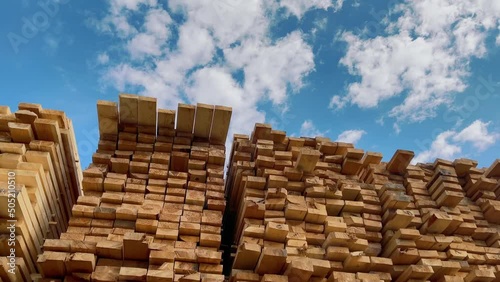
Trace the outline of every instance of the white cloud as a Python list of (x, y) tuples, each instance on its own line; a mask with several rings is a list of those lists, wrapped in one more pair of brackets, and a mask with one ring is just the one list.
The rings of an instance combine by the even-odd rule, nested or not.
[(148, 96), (155, 97), (159, 99), (161, 107), (166, 107), (175, 108), (179, 102), (182, 102), (177, 88), (173, 87), (164, 81), (164, 80), (155, 70), (134, 68), (128, 64), (123, 63), (109, 69), (104, 78), (104, 80), (109, 82), (120, 91), (124, 91), (129, 86), (138, 86), (142, 88), (141, 94)]
[(322, 17), (319, 17), (313, 21), (313, 26), (314, 26), (311, 30), (311, 32), (313, 40), (315, 40), (318, 32), (326, 30), (328, 23), (328, 17), (326, 16)]
[(314, 21), (313, 23), (315, 27), (319, 30), (325, 30), (327, 26), (328, 22), (328, 17), (324, 16), (326, 17), (319, 18), (315, 20)]
[(323, 132), (317, 129), (313, 122), (310, 120), (305, 120), (302, 124), (300, 130), (300, 135), (305, 137), (309, 137), (324, 136), (328, 133), (328, 130)]
[(109, 4), (109, 12), (103, 19), (99, 20), (92, 18), (88, 19), (86, 22), (101, 32), (115, 35), (121, 38), (126, 38), (137, 33), (137, 29), (129, 21), (129, 17), (132, 12), (137, 12), (141, 6), (150, 7), (154, 7), (158, 4), (156, 0), (112, 0)]
[(109, 61), (109, 57), (107, 53), (105, 52), (98, 54), (97, 58), (97, 62), (102, 65), (107, 64)]
[(477, 150), (482, 151), (486, 150), (486, 149), (495, 144), (495, 142), (499, 139), (500, 135), (497, 133), (489, 133), (488, 128), (491, 122), (483, 122), (480, 120), (475, 120), (472, 124), (465, 128), (455, 136), (453, 138), (454, 141), (463, 143), (466, 142), (470, 142)]
[(417, 163), (432, 162), (434, 159), (439, 158), (450, 159), (454, 158), (457, 154), (461, 153), (462, 149), (460, 146), (451, 143), (450, 140), (456, 133), (452, 131), (446, 131), (441, 133), (440, 133), (432, 143), (430, 148), (418, 154), (412, 161), (413, 163)]
[(128, 43), (127, 48), (133, 59), (141, 59), (145, 56), (160, 56), (166, 48), (167, 40), (170, 34), (169, 25), (172, 21), (170, 15), (164, 10), (156, 7), (155, 9), (149, 10), (145, 18), (145, 21), (143, 27), (143, 32), (136, 34)]
[(357, 76), (361, 79), (347, 86), (347, 95), (333, 99), (330, 108), (338, 108), (348, 103), (354, 104), (362, 108), (374, 108), (384, 101), (399, 96), (404, 98), (403, 102), (392, 109), (388, 115), (400, 121), (418, 122), (434, 116), (439, 106), (451, 103), (455, 94), (465, 91), (470, 73), (469, 64), (472, 58), (482, 58), (486, 53), (485, 41), (492, 31), (498, 28), (500, 16), (500, 2), (487, 0), (474, 1), (470, 0), (408, 0), (396, 6), (390, 13), (399, 16), (396, 21), (388, 24), (385, 30), (389, 35), (370, 36), (358, 35), (348, 32), (342, 34), (341, 39), (347, 43), (347, 52), (339, 62), (346, 67), (351, 75)]
[(224, 50), (224, 54), (230, 66), (235, 69), (243, 69), (245, 76), (245, 90), (253, 96), (259, 99), (265, 94), (275, 104), (283, 104), (286, 99), (289, 87), (290, 85), (292, 91), (300, 89), (303, 85), (303, 79), (314, 67), (314, 57), (311, 47), (304, 41), (300, 32), (296, 31), (272, 45), (267, 42), (252, 40), (244, 41), (241, 45), (234, 48), (229, 48)]
[[(142, 59), (145, 55), (153, 56), (155, 65), (138, 67), (130, 63), (123, 63), (110, 68), (107, 77), (116, 87), (137, 86), (144, 88), (145, 93), (152, 93), (152, 87), (143, 83), (153, 81), (165, 84), (165, 88), (184, 91), (189, 77), (188, 72), (194, 68), (207, 67), (214, 62), (216, 48), (222, 48), (226, 61), (215, 65), (228, 73), (239, 71), (244, 72), (244, 82), (241, 87), (252, 106), (263, 100), (269, 100), (285, 109), (288, 94), (298, 91), (304, 84), (304, 79), (314, 68), (314, 57), (311, 47), (302, 38), (302, 33), (295, 31), (273, 43), (268, 34), (271, 19), (265, 15), (276, 8), (269, 1), (241, 1), (220, 3), (198, 0), (196, 1), (170, 1), (169, 5), (173, 12), (186, 14), (186, 21), (178, 27), (179, 35), (174, 49), (164, 56), (162, 44), (170, 39), (168, 26), (172, 21), (167, 12), (161, 12), (159, 6), (150, 8), (141, 32), (129, 36), (130, 40), (127, 46), (132, 59)], [(136, 8), (136, 1), (125, 6), (131, 9)], [(170, 95), (171, 91), (165, 93), (157, 93), (156, 96)], [(111, 9), (116, 10), (124, 9), (123, 5)], [(131, 76), (139, 74), (136, 79)]]
[(135, 36), (128, 44), (128, 49), (133, 59), (140, 58), (145, 55), (154, 55), (156, 56), (161, 55), (161, 48), (160, 50), (161, 45), (158, 44), (154, 36), (149, 34), (141, 33)]
[(362, 136), (366, 134), (366, 131), (362, 130), (347, 130), (343, 132), (337, 137), (337, 141), (341, 142), (352, 143), (357, 143), (362, 137)]
[(494, 145), (496, 141), (500, 138), (500, 134), (489, 132), (488, 127), (491, 122), (483, 122), (480, 120), (476, 120), (467, 127), (458, 132), (450, 130), (440, 133), (432, 143), (429, 149), (422, 151), (414, 158), (413, 163), (424, 162), (432, 162), (435, 158), (454, 159), (458, 154), (462, 153), (463, 145), (470, 143), (478, 151), (483, 151)]
[(125, 9), (129, 10), (136, 11), (139, 9), (140, 5), (145, 5), (154, 6), (158, 3), (157, 2), (156, 0), (112, 0), (110, 3), (112, 12), (119, 12)]
[(346, 100), (341, 98), (341, 96), (337, 95), (336, 95), (332, 97), (330, 101), (329, 106), (330, 109), (334, 109), (336, 110), (341, 109), (345, 106), (347, 102)]
[(396, 134), (400, 134), (401, 130), (401, 128), (399, 124), (398, 123), (394, 123), (393, 126), (393, 128)]
[(173, 21), (168, 13), (168, 12), (160, 8), (149, 10), (146, 16), (144, 26), (147, 33), (154, 34), (158, 39), (165, 40), (168, 38), (170, 32), (168, 26)]
[(269, 25), (269, 20), (266, 16), (266, 12), (272, 5), (271, 1), (257, 0), (220, 0), (216, 1), (208, 0), (193, 0), (189, 1), (179, 0), (173, 0), (169, 2), (169, 7), (176, 12), (182, 12), (186, 14), (188, 18), (188, 22), (208, 31), (213, 34), (214, 39), (220, 48), (226, 48), (232, 43), (250, 37), (262, 39), (266, 36)]
[[(160, 107), (176, 107), (178, 102), (185, 101), (192, 103), (200, 102), (233, 106), (233, 116), (229, 135), (235, 132), (251, 132), (255, 122), (265, 122), (265, 113), (258, 108), (265, 103), (273, 103), (273, 109), (286, 111), (289, 96), (299, 91), (304, 85), (306, 76), (315, 69), (314, 56), (311, 46), (305, 41), (301, 32), (296, 30), (281, 38), (271, 38), (270, 31), (271, 23), (279, 7), (279, 3), (262, 0), (243, 0), (225, 1), (194, 0), (190, 1), (173, 0), (168, 2), (169, 14), (156, 1), (142, 0), (129, 0), (122, 2), (115, 0), (110, 6), (107, 16), (93, 24), (98, 30), (119, 38), (120, 47), (128, 52), (128, 56), (115, 60), (116, 49), (105, 50), (115, 64), (106, 67), (103, 82), (120, 90), (135, 89), (141, 94), (159, 98)], [(314, 5), (307, 5), (300, 9), (318, 9), (323, 7), (318, 0)], [(183, 15), (182, 23), (174, 22), (174, 16)], [(235, 73), (243, 73), (243, 80), (237, 80)], [(178, 36), (171, 36), (171, 30), (174, 25)], [(340, 1), (330, 3), (327, 7), (335, 7)]]
[(203, 103), (225, 105), (233, 108), (233, 114), (231, 122), (230, 137), (233, 133), (250, 132), (253, 130), (254, 122), (265, 122), (265, 113), (258, 110), (257, 106), (252, 96), (246, 94), (244, 90), (232, 77), (228, 70), (218, 67), (205, 67), (194, 72), (190, 78), (190, 82), (186, 88), (186, 94), (190, 103), (194, 103), (199, 102)]
[(322, 9), (326, 10), (329, 8), (333, 8), (334, 11), (341, 9), (343, 4), (343, 0), (280, 0), (280, 6), (286, 8), (289, 12), (295, 16), (300, 19), (308, 10), (315, 9)]

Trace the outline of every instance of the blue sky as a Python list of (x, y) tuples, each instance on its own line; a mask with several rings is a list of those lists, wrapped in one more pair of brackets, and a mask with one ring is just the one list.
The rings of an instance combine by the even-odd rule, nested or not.
[(480, 166), (488, 166), (499, 156), (500, 122), (500, 74), (497, 69), (500, 62), (500, 2), (495, 0), (415, 0), (411, 1), (291, 0), (270, 1), (262, 0), (193, 0), (189, 1), (133, 0), (89, 1), (61, 0), (23, 1), (9, 0), (0, 2), (3, 19), (0, 44), (2, 88), (1, 103), (15, 108), (20, 101), (41, 103), (43, 107), (64, 110), (73, 121), (83, 167), (87, 166), (97, 145), (98, 133), (95, 103), (99, 99), (117, 101), (119, 91), (158, 97), (160, 107), (175, 108), (178, 102), (223, 104), (234, 107), (230, 133), (250, 133), (255, 122), (266, 122), (294, 136), (324, 135), (335, 140), (351, 142), (368, 151), (382, 152), (387, 161), (398, 147), (415, 151), (416, 161), (427, 162), (439, 157), (450, 159), (461, 157), (478, 159)]

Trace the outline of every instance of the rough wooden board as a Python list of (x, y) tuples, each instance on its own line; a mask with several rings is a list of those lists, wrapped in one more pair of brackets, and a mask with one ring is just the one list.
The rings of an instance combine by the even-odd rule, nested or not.
[(232, 114), (232, 108), (223, 106), (216, 105), (214, 111), (213, 119), (210, 137), (210, 142), (223, 145), (225, 144), (227, 136), (229, 130), (230, 122)]
[(41, 115), (42, 107), (40, 104), (28, 103), (19, 103), (18, 106), (19, 110), (26, 110), (30, 111), (34, 113), (38, 116), (40, 117)]
[(69, 254), (60, 252), (45, 252), (38, 258), (37, 262), (40, 268), (41, 273), (46, 277), (64, 277), (66, 274), (66, 270), (65, 263), (68, 258)]
[(138, 106), (138, 125), (149, 126), (156, 128), (157, 124), (157, 100), (156, 98), (141, 96), (139, 97)]
[(19, 143), (10, 143), (0, 142), (0, 152), (3, 153), (10, 153), (15, 154), (24, 155), (26, 151), (26, 147), (25, 144)]
[(0, 114), (11, 114), (11, 111), (9, 106), (0, 105)]
[(58, 206), (57, 199), (56, 191), (54, 191), (53, 187), (49, 185), (42, 164), (25, 162), (18, 164), (17, 168), (30, 171), (37, 172), (40, 179), (39, 185), (42, 184), (37, 188), (41, 189), (41, 193), (44, 197), (44, 204), (46, 209), (47, 209), (49, 221), (56, 221), (57, 233), (52, 235), (54, 237), (58, 237), (64, 228), (63, 219)]
[(119, 120), (118, 111), (118, 105), (114, 102), (105, 101), (99, 100), (97, 103), (98, 122), (99, 126), (99, 131), (101, 135), (105, 134), (118, 135), (118, 124)]
[(256, 269), (255, 268), (256, 273), (263, 274), (277, 274), (281, 273), (281, 271), (286, 262), (286, 251), (282, 249), (270, 248), (264, 247), (258, 261)]
[(49, 141), (53, 142), (60, 143), (60, 129), (59, 129), (57, 121), (48, 119), (44, 119), (38, 118), (40, 119), (35, 120), (34, 125), (35, 123), (35, 129), (38, 140)]
[(214, 114), (214, 106), (206, 104), (198, 103), (196, 107), (195, 119), (194, 130), (194, 136), (196, 137), (203, 138), (208, 140), (210, 136), (210, 131), (213, 126), (212, 121)]
[(9, 124), (8, 122), (9, 131), (13, 142), (24, 143), (29, 143), (36, 138), (30, 124), (18, 123), (14, 123), (10, 122)]
[(70, 213), (70, 203), (65, 189), (62, 189), (57, 179), (56, 171), (54, 169), (53, 163), (49, 152), (30, 150), (25, 154), (27, 161), (34, 162), (42, 164), (44, 169), (49, 177), (47, 177), (47, 181), (51, 183), (55, 190), (57, 199), (63, 214), (63, 218), (65, 219), (64, 226), (67, 226), (67, 220)]
[(485, 176), (488, 177), (500, 177), (500, 159), (496, 159), (490, 167), (489, 167), (485, 173)]
[(175, 128), (175, 124), (176, 112), (175, 110), (162, 109), (158, 109), (158, 128), (166, 128), (173, 129)]
[(177, 113), (177, 117), (176, 130), (179, 132), (191, 133), (193, 132), (193, 128), (195, 116), (195, 111), (196, 107), (192, 105), (183, 104), (179, 104), (178, 107)]
[(405, 150), (397, 150), (387, 165), (387, 170), (392, 173), (403, 175), (414, 156), (414, 152)]
[(59, 110), (46, 109), (42, 109), (40, 112), (40, 118), (45, 119), (53, 120), (57, 121), (57, 124), (60, 129), (63, 129), (68, 128), (68, 120), (64, 112)]
[(118, 111), (118, 104), (115, 102), (101, 100), (97, 100), (97, 111), (98, 117), (104, 117), (113, 119), (117, 119), (119, 118)]
[(77, 149), (76, 144), (74, 140), (74, 134), (72, 131), (72, 125), (70, 125), (70, 129), (64, 129), (61, 131), (62, 145), (64, 149), (65, 156), (64, 156), (67, 161), (67, 172), (72, 190), (75, 197), (72, 202), (75, 202), (77, 197), (81, 194), (81, 181), (83, 177)]
[(18, 122), (22, 123), (29, 124), (32, 126), (34, 126), (34, 121), (38, 118), (37, 114), (31, 111), (25, 110), (19, 110), (15, 112), (15, 116), (16, 116)]
[(298, 159), (295, 168), (305, 172), (312, 172), (316, 166), (316, 165), (319, 160), (320, 156), (320, 152), (316, 150), (313, 150), (309, 148), (302, 148), (300, 151)]
[[(65, 165), (61, 160), (62, 156), (58, 147), (57, 143), (46, 141), (37, 140), (33, 141), (29, 144), (29, 148), (32, 150), (48, 152), (50, 153), (50, 157), (52, 161), (54, 170), (55, 170), (57, 179), (60, 187), (69, 187), (69, 183), (66, 172)], [(67, 196), (68, 201), (71, 205), (74, 202), (71, 193), (67, 193), (68, 191), (64, 190), (63, 194)], [(71, 190), (68, 192), (72, 192)]]
[(139, 96), (130, 94), (119, 94), (119, 106), (120, 124), (124, 124), (137, 125), (138, 123), (138, 110)]

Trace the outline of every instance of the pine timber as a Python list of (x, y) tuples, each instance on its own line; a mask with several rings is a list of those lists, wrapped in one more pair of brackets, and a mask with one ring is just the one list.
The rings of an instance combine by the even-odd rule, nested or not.
[[(72, 207), (81, 193), (81, 187), (82, 175), (77, 147), (71, 120), (62, 111), (43, 109), (40, 104), (20, 103), (17, 111), (12, 111), (6, 106), (0, 106), (0, 157), (0, 257), (5, 257), (10, 254), (11, 245), (9, 240), (12, 235), (15, 241), (16, 265), (16, 273), (9, 278), (1, 277), (6, 281), (28, 281), (35, 277), (39, 269), (36, 262), (40, 254), (45, 240), (56, 239), (67, 230)], [(12, 195), (16, 195), (15, 213), (11, 214), (7, 208)], [(7, 228), (11, 223), (15, 220), (15, 233), (11, 234)], [(14, 181), (16, 186), (9, 186), (10, 181)]]
[(251, 136), (238, 134), (233, 135), (226, 186), (228, 201), (224, 224), (223, 242), (231, 242), (226, 251), (225, 268), (230, 281), (479, 281), (496, 281), (500, 275), (499, 259), (500, 251), (500, 200), (500, 166), (497, 160), (488, 169), (476, 169), (477, 161), (459, 158), (453, 162), (438, 159), (434, 163), (412, 165), (413, 152), (399, 149), (387, 164), (380, 153), (363, 151), (347, 143), (335, 142), (323, 137), (291, 137), (264, 124), (256, 124)]
[(214, 132), (214, 140), (222, 140), (221, 132), (227, 135), (229, 120), (223, 115), (214, 117), (214, 110), (221, 106), (201, 104), (195, 106), (182, 104), (175, 110), (157, 109), (156, 99), (128, 94), (120, 94), (118, 103), (98, 100), (97, 107), (100, 135), (99, 145), (88, 168), (83, 171), (83, 193), (72, 208), (67, 231), (61, 234), (60, 238), (43, 241), (44, 253), (37, 259), (41, 274), (46, 279), (75, 279), (88, 276), (93, 281), (224, 281), (222, 262), (222, 219), (226, 204), (224, 186), (225, 146), (219, 142), (212, 143), (211, 128), (217, 128)]

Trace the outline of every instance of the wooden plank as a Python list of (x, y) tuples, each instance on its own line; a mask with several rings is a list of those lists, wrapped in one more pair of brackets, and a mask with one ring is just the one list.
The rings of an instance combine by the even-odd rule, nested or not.
[(34, 113), (38, 116), (41, 117), (41, 112), (43, 109), (41, 105), (40, 104), (28, 103), (19, 103), (18, 106), (19, 110), (26, 110), (30, 111)]
[[(32, 141), (29, 145), (29, 149), (37, 151), (48, 152), (50, 156), (55, 173), (57, 179), (60, 187), (68, 187), (69, 183), (65, 172), (65, 168), (64, 164), (60, 160), (61, 158), (57, 148), (56, 143), (48, 141), (35, 140), (37, 141)], [(68, 202), (73, 203), (69, 193), (63, 189), (65, 195), (68, 195)]]
[(53, 163), (49, 152), (48, 152), (30, 150), (25, 153), (26, 161), (38, 163), (42, 164), (44, 169), (49, 177), (45, 177), (49, 183), (49, 185), (53, 186), (55, 191), (55, 195), (57, 199), (57, 202), (61, 210), (63, 216), (64, 224), (63, 222), (64, 230), (67, 226), (67, 222), (70, 212), (70, 204), (68, 196), (65, 189), (62, 189), (59, 182), (58, 182), (56, 173), (54, 169)]
[(34, 140), (35, 140), (35, 136), (30, 124), (19, 123), (15, 123), (9, 122), (8, 124), (10, 135), (12, 139), (13, 142), (23, 143), (27, 144)]
[(175, 123), (176, 111), (174, 110), (162, 109), (158, 109), (158, 128), (165, 128), (174, 129), (175, 127)]
[(226, 142), (226, 140), (229, 129), (230, 122), (232, 114), (232, 108), (216, 105), (214, 109), (213, 121), (210, 136), (210, 142), (212, 143), (224, 145)]
[(139, 115), (138, 110), (139, 96), (130, 94), (119, 94), (119, 106), (120, 124), (134, 125), (138, 125), (138, 121)]
[(98, 122), (99, 126), (99, 131), (101, 136), (112, 135), (118, 135), (118, 126), (119, 122), (118, 107), (117, 103), (108, 101), (98, 100), (97, 105)]
[(486, 170), (485, 175), (487, 177), (500, 177), (500, 159), (496, 159), (488, 169)]
[(178, 103), (177, 117), (176, 130), (179, 132), (191, 133), (193, 132), (193, 128), (195, 117), (195, 111), (196, 107), (192, 105), (182, 104)]
[(65, 157), (67, 165), (67, 173), (69, 176), (69, 180), (73, 193), (76, 197), (82, 194), (81, 182), (83, 178), (78, 154), (77, 149), (75, 145), (76, 143), (74, 139), (74, 133), (71, 132), (71, 126), (70, 129), (65, 129), (61, 130), (62, 146), (64, 149)]
[(9, 106), (0, 105), (0, 114), (11, 114), (11, 111)]
[(414, 152), (405, 150), (397, 150), (387, 165), (387, 170), (392, 173), (403, 175), (414, 156)]
[(138, 124), (141, 125), (146, 126), (150, 126), (156, 128), (157, 124), (157, 99), (155, 98), (150, 97), (140, 96), (138, 102)]
[(259, 258), (255, 271), (256, 273), (261, 274), (280, 274), (281, 270), (284, 266), (286, 262), (286, 251), (283, 249), (272, 248), (264, 247)]
[(214, 106), (212, 105), (197, 103), (196, 108), (194, 128), (194, 136), (196, 137), (203, 138), (207, 140), (209, 139), (212, 126), (212, 119), (214, 115)]
[(316, 165), (319, 160), (320, 156), (321, 155), (319, 151), (308, 148), (302, 148), (300, 151), (298, 159), (295, 168), (304, 172), (311, 172), (315, 169)]

